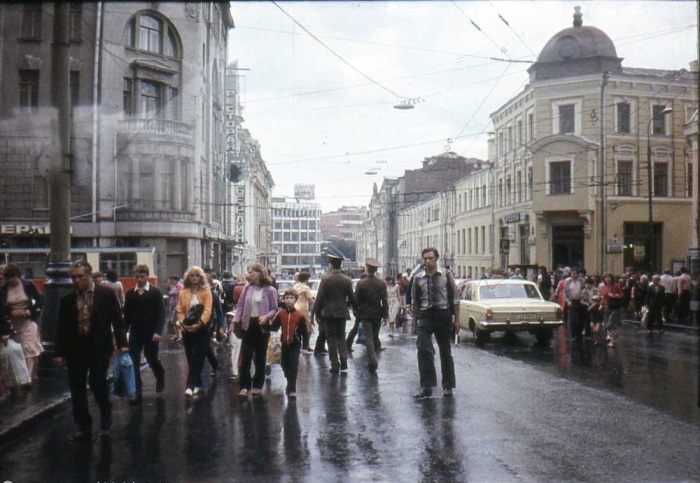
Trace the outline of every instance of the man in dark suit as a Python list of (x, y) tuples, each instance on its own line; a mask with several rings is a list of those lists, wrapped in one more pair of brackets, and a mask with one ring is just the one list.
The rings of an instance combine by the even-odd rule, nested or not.
[(80, 429), (73, 438), (77, 440), (90, 439), (92, 420), (88, 410), (87, 387), (88, 383), (100, 410), (100, 427), (104, 435), (109, 432), (112, 422), (107, 374), (114, 349), (113, 334), (120, 352), (124, 353), (128, 352), (128, 347), (123, 319), (118, 299), (112, 288), (95, 284), (92, 277), (92, 268), (87, 261), (79, 261), (72, 264), (69, 273), (76, 290), (62, 298), (59, 310), (55, 362), (58, 367), (67, 364), (74, 420)]
[(660, 284), (660, 276), (655, 274), (652, 278), (652, 284), (648, 289), (646, 299), (646, 303), (648, 311), (647, 324), (648, 333), (650, 336), (655, 325), (656, 325), (660, 333), (664, 333), (663, 314), (663, 310), (665, 302), (665, 290), (664, 286)]
[(156, 378), (156, 392), (160, 393), (164, 390), (165, 372), (158, 355), (159, 344), (165, 321), (165, 315), (162, 292), (148, 282), (149, 268), (145, 265), (137, 265), (134, 269), (136, 285), (129, 289), (125, 297), (124, 312), (125, 323), (129, 330), (129, 350), (135, 372), (136, 394), (132, 400), (131, 404), (137, 404), (142, 399), (142, 382), (139, 368), (141, 352), (143, 351), (146, 359)]
[(337, 374), (341, 371), (347, 370), (347, 347), (345, 341), (345, 328), (346, 320), (350, 318), (348, 307), (350, 305), (355, 306), (355, 299), (351, 279), (340, 272), (342, 259), (329, 254), (329, 272), (321, 281), (314, 306), (314, 311), (317, 320), (322, 321), (326, 334), (331, 365), (330, 372)]

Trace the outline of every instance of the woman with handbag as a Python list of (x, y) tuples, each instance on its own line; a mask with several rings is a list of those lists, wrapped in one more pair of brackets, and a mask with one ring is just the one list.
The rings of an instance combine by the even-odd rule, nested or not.
[(176, 312), (178, 323), (182, 328), (183, 340), (189, 369), (187, 378), (185, 395), (189, 397), (201, 393), (202, 389), (202, 372), (209, 345), (209, 334), (208, 325), (211, 321), (213, 300), (211, 291), (204, 272), (199, 266), (192, 266), (187, 271), (184, 278), (184, 287), (179, 294)]
[[(271, 323), (278, 311), (278, 294), (265, 267), (258, 263), (253, 263), (248, 267), (247, 284), (241, 294), (230, 330), (241, 334), (242, 344), (242, 360), (240, 374), (240, 388), (239, 397), (245, 399), (252, 387), (252, 395), (257, 396), (261, 395), (265, 377), (265, 370), (267, 350), (270, 333)], [(255, 366), (255, 375), (251, 379), (251, 364), (254, 360)]]
[(7, 304), (11, 314), (12, 326), (15, 334), (14, 338), (22, 347), (30, 379), (33, 379), (38, 368), (37, 360), (43, 351), (43, 347), (40, 338), (38, 326), (36, 322), (39, 318), (41, 310), (41, 295), (32, 281), (21, 279), (21, 271), (18, 265), (8, 264), (4, 270), (4, 284), (2, 294), (2, 302)]
[[(7, 389), (12, 389), (19, 386), (24, 386), (31, 383), (24, 355), (20, 344), (11, 339), (13, 332), (9, 306), (4, 301), (4, 295), (0, 286), (0, 387), (0, 399), (7, 395)], [(0, 272), (4, 268), (0, 267)]]

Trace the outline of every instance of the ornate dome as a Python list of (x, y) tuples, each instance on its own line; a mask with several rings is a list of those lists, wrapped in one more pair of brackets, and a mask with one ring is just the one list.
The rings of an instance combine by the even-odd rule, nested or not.
[(573, 26), (557, 33), (550, 39), (541, 51), (536, 62), (530, 69), (531, 77), (540, 78), (566, 77), (572, 75), (606, 71), (613, 72), (621, 70), (621, 63), (622, 59), (618, 58), (614, 44), (606, 33), (594, 26), (582, 26), (582, 18), (581, 7), (576, 5), (575, 9)]
[(561, 31), (551, 38), (542, 50), (538, 58), (537, 62), (552, 62), (600, 56), (617, 58), (617, 54), (613, 42), (605, 32), (595, 27), (582, 25), (581, 7), (576, 6), (574, 17), (574, 26)]

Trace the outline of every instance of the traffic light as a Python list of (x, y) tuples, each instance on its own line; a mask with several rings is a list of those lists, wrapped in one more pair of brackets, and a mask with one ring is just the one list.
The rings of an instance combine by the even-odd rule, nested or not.
[(229, 167), (229, 181), (233, 183), (239, 182), (243, 171), (241, 169), (237, 164), (231, 163)]

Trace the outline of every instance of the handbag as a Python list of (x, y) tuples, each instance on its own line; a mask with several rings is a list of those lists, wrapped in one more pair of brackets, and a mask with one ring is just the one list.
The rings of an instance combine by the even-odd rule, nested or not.
[(196, 304), (191, 306), (188, 313), (183, 321), (183, 325), (188, 327), (196, 324), (200, 322), (201, 316), (204, 310), (204, 306), (201, 304)]
[(0, 342), (0, 375), (7, 386), (12, 387), (24, 385), (32, 382), (29, 374), (24, 354), (20, 344), (9, 338), (6, 345)]

